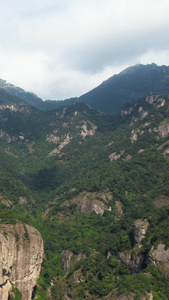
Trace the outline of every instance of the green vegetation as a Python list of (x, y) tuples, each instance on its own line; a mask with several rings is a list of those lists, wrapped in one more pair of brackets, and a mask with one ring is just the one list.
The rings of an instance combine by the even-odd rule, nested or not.
[(14, 288), (13, 287), (12, 292), (10, 292), (8, 299), (11, 300), (22, 300), (22, 295), (20, 291), (16, 288)]
[[(52, 299), (63, 299), (67, 292), (74, 299), (82, 299), (85, 295), (92, 299), (101, 299), (108, 296), (113, 299), (117, 299), (121, 295), (133, 295), (136, 300), (152, 292), (154, 299), (168, 299), (169, 289), (167, 274), (159, 268), (150, 264), (147, 256), (154, 245), (156, 250), (160, 242), (165, 243), (165, 250), (169, 248), (168, 236), (169, 228), (169, 185), (168, 134), (161, 134), (159, 126), (167, 127), (169, 110), (168, 96), (165, 96), (166, 104), (158, 108), (158, 99), (154, 106), (142, 100), (134, 104), (128, 104), (127, 109), (133, 106), (131, 115), (112, 117), (100, 114), (82, 103), (76, 103), (69, 107), (45, 113), (26, 104), (24, 110), (13, 111), (9, 108), (0, 110), (1, 137), (0, 152), (1, 157), (0, 166), (0, 224), (7, 223), (11, 224), (24, 223), (25, 239), (30, 239), (25, 223), (31, 225), (39, 230), (44, 240), (45, 256), (41, 273), (35, 293), (36, 299), (43, 300)], [(146, 219), (149, 223), (146, 235), (142, 242), (138, 255), (142, 254), (144, 258), (136, 274), (129, 264), (122, 263), (119, 254), (123, 252), (128, 254), (136, 252), (133, 229), (134, 223), (139, 219)], [(16, 100), (16, 107), (21, 108), (23, 103), (16, 98), (8, 99), (8, 106)], [(18, 291), (14, 289), (9, 299), (21, 299)], [(88, 131), (93, 130), (93, 135), (84, 135), (84, 124)], [(2, 103), (5, 103), (6, 96), (2, 95)], [(16, 241), (19, 242), (19, 236), (15, 234)], [(1, 273), (7, 274), (4, 268)], [(143, 118), (142, 111), (146, 113)]]

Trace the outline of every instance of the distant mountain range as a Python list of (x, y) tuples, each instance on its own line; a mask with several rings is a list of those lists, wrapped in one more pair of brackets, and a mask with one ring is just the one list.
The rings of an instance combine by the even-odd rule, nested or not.
[(113, 76), (101, 84), (97, 87), (85, 94), (77, 98), (72, 98), (61, 101), (51, 100), (41, 101), (43, 100), (33, 93), (27, 92), (20, 88), (8, 83), (2, 79), (0, 79), (0, 88), (4, 89), (9, 93), (13, 95), (17, 96), (24, 100), (30, 104), (43, 110), (50, 110), (57, 109), (63, 106), (68, 105), (76, 101), (85, 103), (93, 107), (93, 108), (109, 114), (118, 114), (125, 103), (131, 102), (145, 97), (152, 94), (169, 94), (169, 66), (159, 66), (153, 63), (153, 64), (144, 65), (140, 64), (130, 67), (118, 74)]

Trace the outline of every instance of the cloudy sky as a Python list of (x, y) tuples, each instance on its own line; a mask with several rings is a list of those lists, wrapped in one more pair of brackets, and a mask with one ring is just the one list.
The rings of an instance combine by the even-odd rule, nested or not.
[(169, 66), (169, 0), (163, 0), (71, 0), (0, 0), (0, 77), (11, 83), (33, 92), (44, 99), (63, 99), (80, 95), (92, 89), (114, 74), (118, 73), (128, 66), (140, 63), (146, 64), (154, 62), (159, 65), (165, 64)]

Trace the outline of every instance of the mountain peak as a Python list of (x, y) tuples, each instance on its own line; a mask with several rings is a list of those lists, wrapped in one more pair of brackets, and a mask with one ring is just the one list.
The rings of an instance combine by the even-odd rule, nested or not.
[(161, 68), (156, 64), (154, 63), (145, 65), (141, 64), (137, 64), (133, 66), (128, 67), (119, 73), (118, 75), (130, 74), (141, 70), (149, 69), (149, 70)]
[(169, 94), (169, 66), (159, 66), (154, 63), (145, 65), (139, 64), (130, 67), (122, 71), (121, 73), (114, 75), (100, 85), (96, 88), (86, 94), (82, 95), (78, 100), (87, 103), (96, 109), (97, 109), (106, 113), (118, 114), (125, 103), (131, 102), (145, 97), (151, 94)]

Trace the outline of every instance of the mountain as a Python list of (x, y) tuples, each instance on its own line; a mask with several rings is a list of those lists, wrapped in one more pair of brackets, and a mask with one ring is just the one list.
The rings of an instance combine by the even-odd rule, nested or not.
[(9, 93), (13, 95), (17, 96), (24, 100), (28, 103), (43, 110), (53, 110), (63, 106), (69, 105), (76, 101), (85, 103), (91, 106), (95, 109), (99, 110), (105, 113), (110, 114), (117, 115), (120, 111), (123, 105), (129, 102), (138, 100), (152, 94), (169, 94), (169, 66), (159, 66), (153, 63), (153, 64), (144, 65), (140, 64), (130, 67), (124, 70), (120, 73), (113, 76), (101, 84), (97, 87), (85, 94), (77, 98), (72, 98), (60, 101), (48, 100), (44, 101), (32, 93), (26, 92), (22, 89), (11, 84), (7, 83), (4, 80), (0, 79), (0, 88), (4, 89)]
[(69, 105), (75, 101), (79, 101), (88, 104), (94, 108), (106, 113), (115, 115), (119, 113), (121, 109), (124, 104), (129, 102), (138, 100), (152, 94), (169, 94), (169, 66), (157, 66), (156, 64), (152, 64), (144, 65), (139, 64), (128, 68), (118, 74), (113, 76), (101, 84), (97, 87), (85, 94), (77, 98), (68, 99), (63, 101), (46, 101), (43, 103), (44, 109), (48, 110), (57, 108), (65, 105)]
[[(22, 246), (29, 245), (29, 236), (26, 230), (30, 225), (39, 231), (44, 241), (44, 259), (39, 280), (34, 288), (32, 297), (37, 300), (70, 299), (87, 299), (91, 300), (100, 299), (106, 300), (113, 299), (119, 300), (148, 299), (168, 299), (169, 289), (168, 279), (169, 275), (169, 245), (168, 241), (169, 221), (169, 95), (150, 95), (140, 100), (125, 104), (120, 114), (115, 116), (107, 115), (82, 102), (75, 102), (70, 105), (51, 111), (43, 111), (8, 93), (1, 88), (0, 93), (0, 213), (1, 229), (6, 228), (3, 224), (10, 224), (8, 233), (5, 229), (2, 233), (4, 245), (15, 238), (14, 248), (20, 253)], [(17, 288), (23, 291), (20, 287), (25, 283), (14, 286), (18, 279), (18, 271), (12, 273), (15, 264), (7, 264), (2, 269), (3, 280), (0, 288), (0, 293), (3, 292), (3, 287), (11, 272), (12, 276), (13, 289)], [(11, 292), (5, 299), (22, 299)], [(22, 226), (21, 236), (16, 231)], [(26, 263), (23, 267), (23, 275), (27, 267)], [(39, 235), (33, 232), (33, 236)]]
[(14, 96), (16, 96), (20, 98), (30, 104), (36, 107), (40, 107), (39, 108), (43, 105), (43, 102), (41, 98), (40, 98), (35, 94), (31, 92), (27, 92), (21, 88), (14, 85), (6, 82), (5, 80), (1, 79), (0, 80), (0, 88), (3, 89), (9, 93), (7, 94), (10, 94)]
[(78, 98), (78, 101), (81, 101), (90, 105), (96, 109), (100, 110), (106, 113), (117, 114), (125, 103), (137, 100), (145, 97), (152, 94), (165, 94), (169, 93), (169, 67), (165, 66), (157, 66), (156, 64), (144, 65), (140, 64), (126, 69), (117, 75), (113, 76), (91, 91), (85, 94)]

